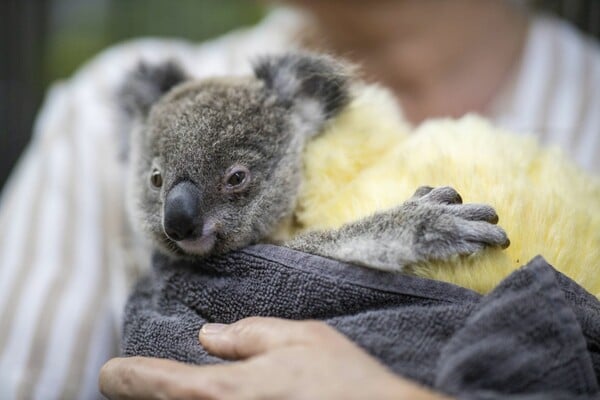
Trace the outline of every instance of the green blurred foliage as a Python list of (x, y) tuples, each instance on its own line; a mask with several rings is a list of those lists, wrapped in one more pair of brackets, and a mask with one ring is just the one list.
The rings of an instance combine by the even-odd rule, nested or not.
[(68, 77), (83, 63), (108, 46), (135, 37), (173, 37), (196, 41), (201, 41), (220, 35), (238, 27), (247, 26), (257, 23), (264, 15), (265, 8), (254, 1), (248, 0), (50, 0), (51, 13), (45, 44), (43, 76), (44, 86), (57, 79)]

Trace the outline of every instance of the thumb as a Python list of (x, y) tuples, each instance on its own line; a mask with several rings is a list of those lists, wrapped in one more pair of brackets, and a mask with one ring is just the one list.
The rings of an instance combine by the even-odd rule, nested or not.
[(243, 359), (284, 347), (322, 342), (337, 334), (333, 329), (323, 323), (315, 321), (295, 321), (275, 318), (259, 317), (250, 317), (229, 325), (219, 324), (205, 324), (200, 331), (199, 338), (201, 343), (209, 353), (227, 359)]

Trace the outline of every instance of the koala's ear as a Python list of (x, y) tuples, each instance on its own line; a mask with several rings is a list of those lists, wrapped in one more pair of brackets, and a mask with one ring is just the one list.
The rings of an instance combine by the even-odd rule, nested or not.
[(174, 86), (188, 79), (187, 76), (179, 65), (173, 61), (168, 61), (163, 63), (154, 65), (150, 65), (144, 62), (140, 62), (136, 68), (128, 74), (118, 93), (120, 102), (123, 109), (132, 116), (146, 116), (152, 105)]
[[(290, 53), (285, 55), (264, 57), (254, 64), (255, 75), (264, 82), (267, 89), (273, 91), (281, 103), (291, 108), (307, 120), (317, 122), (315, 112), (321, 115), (321, 124), (327, 119), (336, 115), (349, 101), (349, 88), (350, 74), (349, 67), (329, 56), (306, 53)], [(316, 125), (316, 129), (321, 127)]]

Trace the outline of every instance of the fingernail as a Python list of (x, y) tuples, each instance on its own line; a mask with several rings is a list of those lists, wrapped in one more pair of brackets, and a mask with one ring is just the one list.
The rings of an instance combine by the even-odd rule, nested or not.
[(227, 324), (215, 323), (207, 323), (202, 326), (201, 330), (201, 334), (206, 335), (215, 335), (220, 333), (228, 326)]

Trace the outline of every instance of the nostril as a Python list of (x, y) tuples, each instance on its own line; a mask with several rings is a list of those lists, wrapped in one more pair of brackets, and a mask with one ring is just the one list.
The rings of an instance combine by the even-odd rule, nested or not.
[(165, 227), (165, 232), (168, 237), (172, 240), (175, 241), (179, 241), (183, 240), (184, 237), (178, 231), (174, 229), (170, 229)]
[(196, 234), (196, 227), (200, 225), (195, 223), (194, 218), (188, 218), (188, 216), (179, 214), (180, 215), (176, 215), (170, 214), (169, 217), (165, 216), (164, 225), (164, 230), (166, 235), (171, 239), (175, 241), (179, 241), (189, 239), (193, 239)]
[(187, 239), (191, 239), (195, 237), (195, 231), (194, 227), (190, 227), (186, 229), (181, 229), (165, 228), (165, 232), (167, 236), (171, 239), (175, 241), (179, 241)]

